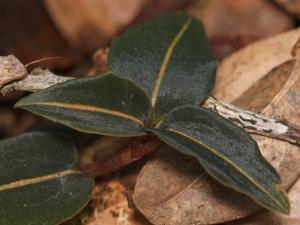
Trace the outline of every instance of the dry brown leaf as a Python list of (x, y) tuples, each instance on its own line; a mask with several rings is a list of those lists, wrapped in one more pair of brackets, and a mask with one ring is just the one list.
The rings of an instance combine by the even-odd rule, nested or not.
[[(231, 95), (226, 95), (231, 91), (230, 87), (239, 93), (243, 92), (246, 94), (238, 98), (234, 103), (243, 107), (248, 107), (249, 104), (254, 110), (260, 111), (268, 116), (284, 120), (294, 126), (299, 127), (300, 123), (300, 119), (297, 105), (299, 105), (300, 97), (299, 89), (300, 81), (300, 70), (299, 65), (295, 68), (292, 69), (294, 63), (293, 61), (284, 63), (273, 70), (265, 77), (256, 83), (252, 81), (249, 85), (251, 86), (248, 90), (244, 91), (245, 87), (236, 83), (232, 86), (224, 86), (218, 93), (228, 101), (232, 101), (236, 98)], [(255, 135), (253, 135), (254, 138), (258, 143), (263, 154), (273, 165), (279, 172), (283, 180), (283, 183), (286, 189), (296, 180), (300, 173), (300, 167), (299, 163), (300, 157), (299, 147), (287, 142)], [(248, 56), (250, 66), (249, 69), (255, 76), (254, 72), (256, 67), (250, 60), (249, 54), (246, 52), (250, 49), (247, 47), (231, 57), (245, 57), (246, 61)], [(281, 43), (284, 39), (286, 43), (297, 41), (292, 39), (297, 32), (297, 30), (277, 36), (282, 38)], [(223, 64), (223, 69), (233, 68), (234, 61), (231, 61), (231, 63)], [(260, 46), (261, 51), (256, 53), (255, 57), (259, 58), (259, 52), (266, 52), (270, 46), (266, 45), (266, 49)], [(242, 78), (247, 71), (245, 71), (236, 79)], [(260, 62), (261, 70), (266, 70), (263, 67), (263, 62)], [(231, 80), (232, 78), (240, 74), (232, 75), (228, 74)], [(277, 61), (279, 60), (272, 60), (273, 67)], [(291, 35), (291, 39), (286, 39), (287, 35)], [(265, 108), (261, 109), (257, 108), (258, 105)], [(271, 65), (271, 64), (266, 63), (267, 68)], [(283, 88), (278, 92), (277, 92), (281, 86)], [(288, 51), (284, 48), (283, 48), (284, 52)], [(283, 59), (279, 53), (279, 58)], [(264, 84), (261, 82), (269, 82)], [(250, 96), (251, 92), (254, 95)], [(281, 84), (277, 82), (282, 82)]]
[[(287, 121), (294, 126), (299, 127), (300, 121), (299, 112), (300, 92), (299, 88), (300, 84), (300, 65), (295, 65), (295, 62), (291, 61), (281, 65), (266, 76), (266, 81), (267, 79), (270, 83), (272, 79), (276, 84), (274, 89), (268, 88), (271, 93), (266, 94), (262, 96), (260, 95), (253, 95), (251, 100), (250, 93), (262, 93), (258, 91), (263, 89), (265, 85), (261, 84), (263, 79), (248, 90), (245, 95), (236, 100), (235, 103), (244, 106), (255, 102), (265, 107), (262, 111), (265, 115), (274, 116), (280, 119)], [(286, 189), (290, 187), (300, 175), (300, 167), (299, 162), (300, 158), (299, 147), (286, 142), (259, 136), (254, 136), (260, 147), (264, 155), (273, 165), (278, 171), (279, 171)], [(300, 178), (299, 180), (293, 185), (288, 194), (291, 202), (291, 216), (284, 216), (270, 212), (264, 211), (243, 220), (230, 223), (228, 225), (300, 225)], [(278, 85), (283, 87), (280, 91), (267, 106), (265, 103), (267, 99), (274, 95), (274, 90), (278, 90)], [(289, 79), (286, 80), (287, 73), (290, 74)], [(291, 67), (294, 67), (291, 72)], [(267, 95), (267, 98), (263, 97)], [(279, 84), (278, 82), (283, 82)]]
[(140, 173), (137, 181), (133, 197), (134, 202), (138, 208), (148, 219), (151, 223), (159, 225), (180, 225), (203, 224), (213, 224), (240, 218), (250, 214), (257, 210), (259, 207), (247, 197), (240, 194), (219, 184), (204, 172), (202, 168), (196, 160), (190, 157), (181, 154), (164, 144), (158, 151), (152, 160), (147, 163)]
[[(263, 77), (257, 82), (252, 85), (252, 87), (245, 91), (242, 96), (238, 97), (233, 103), (238, 106), (246, 107), (249, 110), (253, 111), (258, 112), (266, 107), (271, 101), (274, 97), (282, 88), (286, 82), (294, 68), (295, 64), (295, 60), (290, 60), (278, 66), (271, 70), (268, 74)], [(271, 81), (276, 79), (276, 83)]]
[(299, 112), (300, 104), (300, 64), (297, 63), (294, 70), (280, 92), (275, 96), (267, 107), (262, 112), (267, 115), (271, 115), (283, 121), (287, 121), (295, 127), (300, 129), (300, 110)]
[[(179, 162), (173, 162), (173, 157), (163, 161), (159, 155), (158, 158), (148, 163), (144, 168), (138, 178), (134, 195), (134, 199), (137, 206), (147, 217), (152, 222), (159, 225), (166, 224), (179, 225), (194, 224), (198, 222), (202, 224), (208, 224), (219, 223), (244, 217), (253, 213), (256, 209), (250, 200), (235, 194), (231, 191), (216, 183), (212, 182), (210, 178), (204, 179), (200, 179), (193, 183), (191, 177), (194, 169), (189, 168), (184, 170), (177, 166)], [(300, 81), (300, 72), (293, 68), (294, 62), (288, 62), (271, 71), (267, 76), (258, 83), (253, 85), (246, 93), (246, 99), (240, 98), (240, 104), (244, 102), (245, 109), (249, 103), (255, 110), (262, 110), (256, 106), (265, 107), (262, 112), (271, 117), (275, 114), (274, 107), (276, 110), (276, 116), (284, 115), (287, 122), (295, 124), (300, 123), (300, 117), (291, 119), (288, 114), (294, 115), (298, 111), (293, 106), (300, 101), (300, 95), (294, 94), (299, 92), (300, 90), (290, 89), (290, 87), (296, 87)], [(266, 159), (276, 168), (282, 177), (283, 184), (286, 189), (290, 187), (300, 175), (300, 152), (298, 146), (286, 142), (256, 135), (253, 135)], [(237, 86), (226, 86), (222, 91), (226, 92), (229, 88), (233, 88), (237, 91), (245, 87)], [(168, 201), (160, 203), (156, 198), (162, 199), (169, 195)], [(281, 107), (283, 102), (292, 104), (291, 106)], [(159, 183), (160, 191), (153, 187)], [(172, 192), (172, 187), (177, 187), (176, 192)], [(159, 168), (160, 161), (164, 162), (164, 165)], [(160, 178), (154, 178), (152, 175), (156, 169), (155, 176)], [(268, 106), (272, 101), (272, 111)], [(227, 96), (229, 101), (235, 99)], [(206, 205), (202, 208), (197, 207), (199, 205)], [(281, 80), (284, 84), (276, 84)], [(175, 165), (173, 169), (169, 164)], [(194, 203), (188, 205), (184, 202)], [(182, 182), (184, 186), (177, 184)], [(249, 93), (255, 94), (252, 97)], [(207, 190), (214, 190), (208, 193)], [(175, 196), (174, 193), (181, 193)], [(285, 73), (290, 71), (290, 75)], [(146, 192), (151, 190), (151, 194)], [(184, 195), (189, 191), (189, 195)], [(225, 202), (223, 198), (227, 198)]]
[(230, 102), (234, 100), (246, 91), (254, 83), (260, 79), (271, 70), (275, 67), (287, 61), (292, 59), (291, 53), (290, 53), (293, 46), (296, 42), (300, 35), (300, 29), (294, 29), (296, 30), (289, 31), (254, 43), (240, 50), (222, 61), (217, 70), (217, 78), (215, 88), (212, 93), (215, 97), (227, 102)]
[(78, 49), (84, 50), (89, 52), (107, 44), (115, 36), (124, 30), (128, 26), (134, 22), (138, 21), (139, 22), (146, 20), (164, 12), (181, 8), (190, 0), (158, 0), (154, 1), (150, 0), (140, 0), (136, 1), (130, 0), (90, 0), (86, 1), (78, 0), (44, 0), (45, 6), (56, 25), (69, 42)]
[(141, 10), (149, 0), (131, 1), (133, 0), (113, 0), (115, 1), (107, 0), (91, 0), (87, 1), (77, 0), (44, 0), (47, 9), (55, 23), (62, 33), (72, 45), (77, 47), (77, 48), (89, 51), (94, 50), (98, 47), (104, 44), (126, 26), (132, 22), (132, 20), (138, 16)]
[[(267, 37), (292, 28), (292, 22), (291, 18), (283, 13), (267, 0), (221, 0), (198, 0), (189, 7), (190, 12), (205, 24), (206, 31), (209, 37), (224, 36), (233, 37), (237, 35), (246, 35), (254, 36), (258, 38)], [(277, 26), (270, 26), (270, 20), (274, 24)]]
[(299, 17), (300, 15), (300, 1), (298, 0), (272, 0), (282, 7), (288, 12), (294, 15)]
[(289, 191), (288, 196), (290, 200), (291, 206), (291, 212), (290, 216), (287, 216), (274, 213), (266, 211), (262, 211), (258, 213), (253, 215), (250, 217), (243, 220), (227, 223), (224, 225), (299, 225), (300, 223), (300, 179), (297, 180), (297, 181), (292, 187)]
[(289, 191), (288, 195), (290, 199), (291, 205), (291, 211), (290, 216), (298, 219), (300, 225), (300, 179), (297, 180), (297, 181), (292, 187)]
[(11, 82), (17, 80), (21, 79), (27, 76), (27, 71), (24, 65), (13, 55), (9, 55), (7, 56), (0, 56), (0, 88), (6, 84)]
[[(300, 116), (299, 112), (300, 100), (300, 65), (293, 62), (285, 63), (273, 70), (263, 79), (252, 85), (245, 93), (246, 93), (245, 97), (240, 97), (235, 103), (243, 107), (247, 107), (248, 105), (260, 105), (264, 107), (263, 109), (259, 110), (253, 106), (252, 109), (255, 109), (267, 116), (276, 118), (285, 121), (295, 127), (300, 127)], [(300, 154), (299, 147), (284, 141), (281, 141), (276, 139), (268, 138), (257, 135), (253, 135), (254, 138), (258, 143), (263, 154), (272, 165), (277, 169), (281, 176), (286, 190), (300, 175)], [(267, 91), (263, 91), (265, 86), (269, 86)], [(262, 85), (266, 80), (269, 84)], [(278, 86), (283, 88), (278, 92), (277, 91), (279, 90)], [(249, 93), (253, 93), (252, 97), (248, 95)], [(292, 65), (294, 65), (293, 71), (291, 69)], [(288, 77), (287, 72), (290, 72)], [(283, 82), (280, 84), (277, 82)], [(273, 83), (275, 85), (269, 85)]]
[[(196, 0), (188, 8), (189, 12), (194, 15), (204, 23), (208, 35), (212, 43), (215, 54), (218, 58), (223, 58), (238, 49), (256, 40), (266, 37), (288, 30), (292, 28), (292, 21), (290, 17), (286, 15), (267, 0), (218, 0)], [(276, 26), (269, 25), (271, 20), (273, 24), (276, 24)]]

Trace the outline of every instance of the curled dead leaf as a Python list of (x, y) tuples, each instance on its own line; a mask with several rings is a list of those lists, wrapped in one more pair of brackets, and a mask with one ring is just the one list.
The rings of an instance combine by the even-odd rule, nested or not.
[(269, 38), (258, 41), (240, 50), (222, 61), (218, 68), (216, 84), (212, 94), (217, 98), (227, 102), (231, 102), (244, 93), (254, 83), (260, 79), (275, 67), (287, 61), (292, 59), (291, 52), (292, 47), (296, 42), (300, 35), (300, 29), (295, 29)]
[[(291, 60), (281, 64), (281, 65), (277, 66), (268, 73), (257, 82), (252, 85), (252, 87), (247, 90), (239, 97), (232, 103), (235, 105), (245, 107), (249, 110), (253, 111), (258, 112), (266, 107), (274, 97), (282, 88), (286, 82), (294, 68), (295, 64), (295, 60)], [(275, 78), (277, 82), (272, 82)], [(259, 93), (259, 95), (256, 94)]]
[(0, 88), (6, 84), (11, 82), (17, 80), (21, 79), (27, 76), (27, 71), (24, 65), (13, 55), (9, 55), (7, 56), (0, 56)]

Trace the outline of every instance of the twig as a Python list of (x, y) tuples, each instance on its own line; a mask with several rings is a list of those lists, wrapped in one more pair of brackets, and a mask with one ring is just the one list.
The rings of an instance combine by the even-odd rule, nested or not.
[(158, 148), (161, 143), (159, 139), (153, 136), (142, 136), (144, 137), (133, 138), (130, 143), (114, 154), (108, 157), (103, 160), (94, 162), (83, 167), (82, 170), (87, 173), (94, 177), (102, 176), (103, 175), (108, 174), (119, 169), (120, 168), (130, 164), (135, 161), (141, 158)]
[(261, 135), (278, 139), (284, 140), (300, 145), (300, 131), (290, 125), (287, 124), (282, 121), (267, 117), (261, 114), (250, 111), (244, 110), (228, 103), (224, 103), (212, 97), (209, 97), (203, 106), (217, 113), (221, 116), (229, 120), (238, 126), (244, 128), (247, 132)]

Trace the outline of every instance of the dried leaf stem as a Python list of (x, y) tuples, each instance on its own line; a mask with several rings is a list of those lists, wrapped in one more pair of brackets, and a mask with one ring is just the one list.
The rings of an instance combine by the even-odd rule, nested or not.
[(82, 167), (82, 170), (87, 173), (94, 177), (96, 177), (111, 173), (123, 167), (132, 163), (158, 148), (161, 142), (157, 137), (153, 136), (146, 136), (134, 138), (126, 145), (117, 152), (100, 161), (96, 161)]

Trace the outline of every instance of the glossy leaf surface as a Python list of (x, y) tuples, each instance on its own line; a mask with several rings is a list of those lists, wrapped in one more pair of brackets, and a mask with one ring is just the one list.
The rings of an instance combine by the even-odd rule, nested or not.
[(155, 109), (155, 119), (177, 106), (187, 104), (197, 104), (206, 99), (214, 84), (217, 63), (212, 54), (202, 25), (195, 19), (183, 13), (170, 13), (138, 26), (129, 29), (119, 37), (113, 40), (109, 58), (109, 64), (112, 70), (116, 75), (131, 79), (144, 88), (151, 99), (151, 103)]
[(223, 184), (247, 195), (263, 206), (272, 210), (284, 213), (289, 213), (289, 203), (284, 193), (279, 190), (280, 177), (270, 164), (263, 158), (256, 143), (246, 132), (214, 113), (206, 109), (195, 106), (186, 106), (175, 109), (167, 115), (160, 123), (158, 129), (154, 129), (153, 133), (157, 134), (163, 141), (184, 153), (196, 157), (209, 174)]
[(31, 225), (56, 225), (72, 217), (82, 209), (89, 201), (93, 185), (93, 179), (83, 174), (76, 170), (78, 159), (77, 152), (73, 144), (64, 136), (52, 133), (34, 132), (17, 137), (0, 141), (0, 225), (18, 225), (22, 224)]
[(68, 81), (30, 95), (20, 100), (15, 107), (22, 108), (52, 120), (69, 126), (75, 129), (89, 133), (93, 133), (116, 136), (135, 136), (145, 134), (142, 128), (150, 117), (151, 107), (149, 99), (144, 91), (130, 81), (110, 74), (105, 74), (93, 77), (76, 79)]

